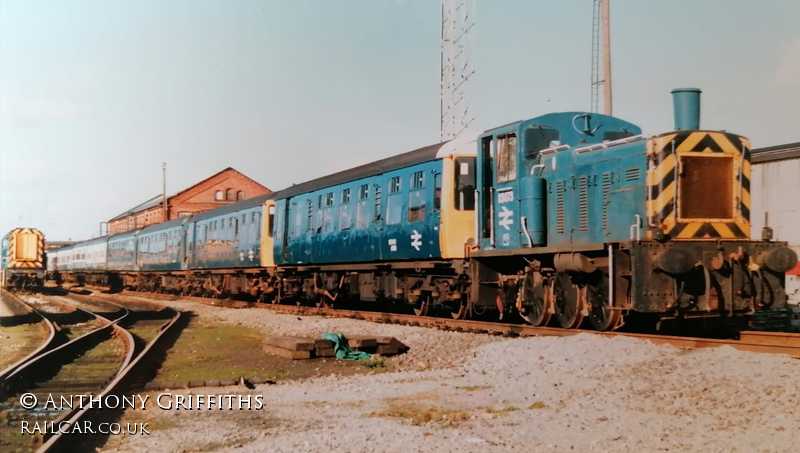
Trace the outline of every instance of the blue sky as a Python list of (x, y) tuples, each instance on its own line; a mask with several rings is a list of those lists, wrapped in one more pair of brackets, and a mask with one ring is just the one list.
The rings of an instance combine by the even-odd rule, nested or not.
[[(274, 189), (437, 141), (439, 133), (439, 2), (418, 0), (301, 1), (79, 0), (68, 1), (0, 0), (0, 232), (22, 225), (41, 227), (51, 239), (81, 239), (97, 234), (98, 223), (160, 192), (160, 164), (168, 162), (168, 192), (172, 193), (229, 165)], [(702, 126), (749, 135), (756, 147), (800, 140), (796, 125), (800, 103), (800, 1), (679, 1), (611, 0), (615, 114), (640, 125), (650, 134), (672, 128), (670, 88), (693, 85), (704, 89)], [(478, 1), (472, 44), (476, 74), (470, 91), (478, 129), (552, 111), (585, 110), (589, 103), (591, 0), (535, 1)]]

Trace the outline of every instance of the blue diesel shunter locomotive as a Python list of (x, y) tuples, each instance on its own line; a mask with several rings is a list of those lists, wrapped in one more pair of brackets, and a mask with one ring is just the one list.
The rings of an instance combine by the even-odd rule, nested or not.
[(533, 325), (545, 325), (553, 315), (561, 327), (576, 328), (586, 317), (596, 330), (619, 328), (627, 311), (651, 313), (662, 319), (670, 317), (731, 316), (770, 306), (781, 307), (785, 304), (783, 273), (797, 262), (795, 254), (782, 243), (750, 240), (749, 210), (750, 145), (746, 138), (723, 131), (699, 130), (699, 89), (673, 90), (677, 130), (646, 139), (635, 125), (604, 115), (572, 112), (546, 115), (489, 130), (479, 137), (478, 164), (479, 198), (478, 217), (480, 250), (472, 253), (472, 300), (484, 305), (493, 303), (502, 314), (514, 310)]

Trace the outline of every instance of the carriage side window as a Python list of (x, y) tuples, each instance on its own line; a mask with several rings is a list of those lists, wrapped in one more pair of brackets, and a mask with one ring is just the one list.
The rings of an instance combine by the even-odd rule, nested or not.
[(422, 171), (416, 171), (412, 176), (412, 183), (411, 185), (413, 190), (418, 190), (422, 188), (423, 188), (424, 182), (424, 172)]
[(382, 187), (377, 184), (374, 187), (374, 221), (379, 221), (382, 217)]
[(526, 160), (530, 161), (534, 161), (538, 159), (541, 150), (557, 145), (560, 139), (560, 135), (558, 130), (549, 127), (539, 126), (535, 126), (526, 130), (524, 138), (525, 141), (524, 146)]
[(497, 181), (501, 183), (511, 181), (516, 178), (517, 169), (516, 148), (516, 134), (510, 134), (498, 138), (497, 143), (496, 159), (497, 165), (496, 169), (497, 177)]
[(408, 214), (407, 219), (409, 223), (424, 221), (426, 208), (424, 190), (418, 190), (410, 192), (409, 193)]
[(328, 192), (325, 197), (325, 209), (322, 210), (322, 231), (329, 233), (333, 231), (334, 227), (333, 209), (334, 203), (334, 192)]
[(311, 199), (307, 199), (306, 201), (307, 209), (307, 220), (306, 227), (307, 231), (311, 232), (314, 230), (313, 221), (314, 219), (313, 212), (314, 214), (313, 203)]
[(349, 188), (345, 188), (342, 192), (341, 200), (341, 204), (345, 205), (350, 203), (350, 197), (351, 191)]
[(475, 169), (476, 163), (476, 158), (471, 157), (465, 158), (457, 158), (455, 164), (455, 198), (454, 203), (457, 210), (471, 211), (475, 209), (475, 193), (476, 173)]
[(369, 188), (369, 184), (362, 184), (359, 189), (359, 200), (356, 206), (356, 228), (361, 229), (367, 228), (369, 220), (369, 203), (368, 205)]
[(390, 177), (389, 184), (389, 195), (386, 203), (387, 207), (386, 220), (386, 225), (392, 225), (402, 223), (402, 208), (403, 202), (400, 191), (401, 189), (401, 180), (399, 176)]
[(389, 188), (390, 186), (390, 193), (396, 193), (400, 191), (401, 185), (400, 177), (396, 176), (391, 178)]

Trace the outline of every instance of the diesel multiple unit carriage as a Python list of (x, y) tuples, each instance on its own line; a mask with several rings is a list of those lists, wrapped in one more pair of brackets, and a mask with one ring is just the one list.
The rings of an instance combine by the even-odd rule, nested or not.
[(294, 186), (284, 190), (197, 215), (117, 235), (90, 240), (51, 252), (47, 268), (58, 278), (143, 290), (210, 296), (247, 295), (269, 302), (303, 301), (321, 304), (344, 304), (351, 300), (403, 302), (424, 315), (434, 306), (460, 318), (496, 309), (501, 317), (516, 313), (534, 326), (554, 322), (565, 328), (578, 328), (586, 318), (596, 330), (620, 328), (626, 313), (645, 313), (657, 317), (735, 317), (785, 305), (784, 274), (798, 259), (785, 243), (750, 240), (750, 147), (748, 139), (728, 132), (699, 130), (699, 89), (673, 90), (676, 131), (644, 138), (638, 126), (614, 117), (582, 112), (553, 113), (491, 129), (468, 140), (436, 144)]

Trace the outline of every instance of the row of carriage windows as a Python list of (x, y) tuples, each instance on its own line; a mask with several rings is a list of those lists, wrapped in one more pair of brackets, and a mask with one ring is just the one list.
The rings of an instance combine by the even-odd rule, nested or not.
[[(336, 230), (345, 231), (353, 228), (366, 229), (371, 221), (376, 223), (384, 221), (386, 225), (397, 225), (402, 223), (404, 215), (407, 223), (423, 222), (430, 210), (429, 203), (429, 193), (425, 191), (426, 185), (426, 171), (415, 171), (407, 181), (409, 185), (406, 201), (404, 200), (403, 187), (404, 179), (400, 176), (392, 176), (388, 181), (388, 194), (384, 200), (383, 186), (376, 184), (361, 184), (356, 188), (344, 188), (338, 194), (334, 191), (318, 194), (315, 200), (309, 199), (305, 200), (305, 209), (300, 209), (300, 205), (293, 204), (290, 235), (296, 238), (305, 232), (313, 234), (331, 233)], [(455, 181), (455, 207), (459, 210), (473, 210), (475, 185), (474, 178), (474, 158), (457, 159)], [(441, 209), (441, 195), (442, 187), (441, 174), (432, 173), (433, 193), (432, 208), (435, 212)], [(353, 202), (352, 190), (357, 192), (357, 201)], [(338, 211), (334, 204), (337, 198), (339, 202)], [(372, 191), (372, 205), (368, 202)]]
[(249, 224), (255, 226), (256, 241), (260, 235), (260, 227), (259, 229), (261, 213), (254, 211), (249, 213), (244, 213), (240, 215), (234, 215), (227, 218), (217, 219), (208, 222), (203, 225), (200, 233), (199, 241), (204, 242), (214, 238), (212, 236), (217, 235), (217, 231), (232, 230), (234, 238), (238, 239), (241, 230)]

